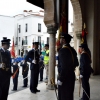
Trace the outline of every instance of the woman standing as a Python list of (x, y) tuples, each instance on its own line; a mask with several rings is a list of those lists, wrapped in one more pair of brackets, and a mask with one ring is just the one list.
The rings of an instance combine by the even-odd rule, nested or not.
[(83, 91), (83, 95), (81, 99), (79, 100), (89, 100), (90, 98), (90, 87), (89, 80), (90, 76), (93, 71), (93, 69), (91, 67), (91, 54), (89, 49), (87, 45), (87, 44), (84, 43), (80, 45), (80, 47), (79, 45), (81, 54), (80, 59), (80, 69), (79, 67), (80, 71), (80, 76), (82, 83)]

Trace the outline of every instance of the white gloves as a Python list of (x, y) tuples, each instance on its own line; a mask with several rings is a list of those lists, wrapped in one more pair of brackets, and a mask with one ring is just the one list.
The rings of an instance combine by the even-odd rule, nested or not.
[(83, 75), (80, 75), (80, 78), (83, 78)]
[(2, 68), (2, 64), (0, 64), (0, 68)]
[(3, 68), (4, 66), (4, 64), (0, 64), (0, 68)]
[(33, 60), (32, 63), (36, 64), (36, 60)]
[(25, 64), (25, 60), (20, 61), (23, 63), (21, 64)]
[(12, 59), (12, 63), (14, 63), (14, 59)]
[(62, 83), (59, 79), (57, 82), (58, 85), (62, 85)]

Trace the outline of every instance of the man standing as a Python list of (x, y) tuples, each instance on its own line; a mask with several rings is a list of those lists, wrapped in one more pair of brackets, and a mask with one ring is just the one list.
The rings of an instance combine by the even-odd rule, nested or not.
[(59, 98), (60, 96), (59, 100), (73, 100), (74, 87), (75, 83), (75, 72), (74, 74), (75, 67), (79, 65), (77, 57), (77, 54), (75, 50), (73, 50), (75, 49), (71, 47), (69, 43), (70, 43), (72, 36), (71, 36), (68, 34), (62, 34), (61, 39), (61, 44), (63, 45), (59, 52), (59, 60), (61, 68), (61, 70), (59, 74), (58, 81), (59, 82), (57, 82), (60, 87), (60, 92), (59, 96), (60, 94)]
[(7, 100), (9, 89), (10, 82), (11, 72), (11, 57), (10, 52), (6, 49), (9, 49), (10, 45), (10, 39), (7, 39), (5, 36), (2, 41), (1, 39), (2, 47), (0, 50), (0, 100)]
[(46, 82), (48, 82), (48, 75), (49, 63), (49, 45), (47, 44), (45, 44), (45, 50), (44, 63), (46, 71)]
[(30, 91), (33, 93), (39, 92), (41, 91), (37, 89), (38, 83), (39, 69), (39, 60), (40, 56), (38, 47), (39, 43), (40, 42), (33, 42), (33, 46), (34, 48), (28, 52), (28, 53), (25, 58), (25, 62), (29, 61), (30, 58), (31, 60), (31, 67), (30, 65), (31, 75), (30, 87)]
[(82, 81), (83, 93), (83, 95), (81, 99), (79, 100), (90, 100), (90, 89), (89, 80), (90, 76), (93, 71), (93, 69), (91, 67), (91, 54), (89, 49), (87, 45), (87, 44), (84, 43), (80, 45), (80, 47), (79, 45), (81, 54), (80, 59), (80, 68), (79, 66), (80, 72), (80, 77)]
[(13, 81), (13, 87), (12, 91), (17, 91), (18, 83), (19, 70), (18, 61), (17, 62), (15, 58), (15, 62), (14, 60), (12, 67), (13, 67), (13, 74), (14, 72)]
[(22, 70), (23, 80), (23, 87), (27, 87), (28, 83), (28, 73), (29, 69), (29, 65), (26, 61), (23, 65), (23, 61), (22, 63), (21, 61), (20, 66), (22, 66)]

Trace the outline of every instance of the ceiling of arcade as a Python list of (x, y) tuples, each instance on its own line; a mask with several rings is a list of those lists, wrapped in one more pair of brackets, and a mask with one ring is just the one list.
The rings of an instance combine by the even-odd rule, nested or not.
[(79, 32), (82, 31), (82, 14), (80, 5), (79, 0), (70, 0), (72, 4), (74, 13), (74, 20), (75, 18), (74, 23), (74, 30)]

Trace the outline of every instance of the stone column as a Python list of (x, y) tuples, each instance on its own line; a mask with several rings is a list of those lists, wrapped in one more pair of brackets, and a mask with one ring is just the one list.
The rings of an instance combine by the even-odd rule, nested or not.
[[(77, 40), (77, 52), (78, 62), (80, 59), (80, 53), (78, 52), (79, 50), (79, 46), (81, 43), (81, 32), (77, 32), (76, 34)], [(79, 65), (76, 69), (75, 73), (76, 75), (77, 80), (79, 77)]]
[(49, 56), (49, 69), (48, 82), (47, 89), (54, 89), (53, 83), (52, 85), (51, 82), (52, 77), (54, 81), (55, 79), (55, 40), (56, 38), (55, 37), (57, 29), (57, 17), (56, 4), (56, 0), (44, 0), (44, 11), (45, 9), (44, 16), (44, 22), (47, 27), (47, 33), (51, 34), (50, 35), (49, 42), (49, 51), (50, 49)]
[(81, 32), (77, 32), (76, 34), (77, 40), (77, 49), (78, 57), (79, 59), (80, 55), (78, 51), (79, 50), (79, 46), (81, 43)]
[(52, 83), (51, 84), (51, 79), (53, 79), (54, 80), (54, 84), (55, 84), (55, 42), (56, 38), (55, 38), (57, 30), (58, 29), (53, 26), (49, 26), (48, 28), (47, 26), (47, 31), (50, 35), (49, 42), (49, 51), (50, 49), (49, 54), (49, 71), (48, 75), (49, 73), (48, 78), (48, 82), (47, 89), (54, 89), (54, 87)]

